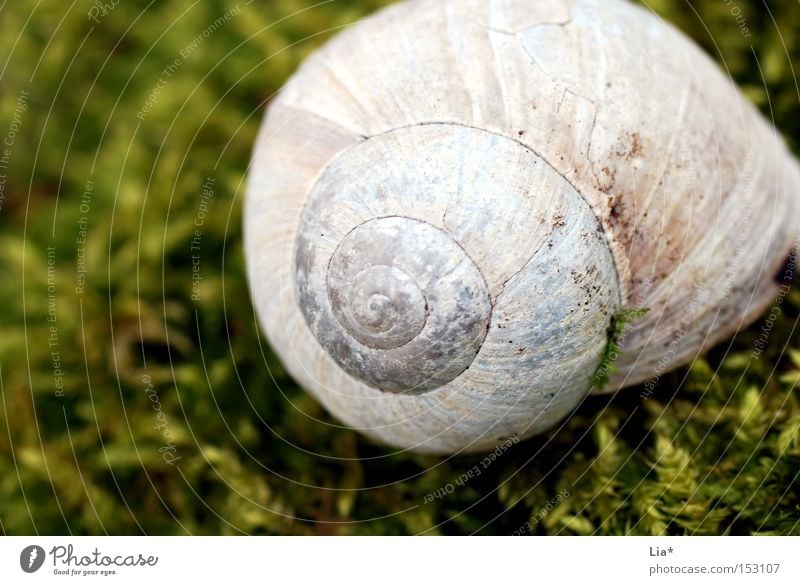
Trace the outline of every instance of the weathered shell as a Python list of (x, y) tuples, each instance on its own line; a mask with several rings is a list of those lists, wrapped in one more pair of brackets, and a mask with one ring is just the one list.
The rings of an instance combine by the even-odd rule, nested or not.
[(418, 0), (396, 4), (344, 32), (311, 57), (271, 105), (256, 145), (245, 212), (246, 250), (256, 308), (271, 343), (293, 376), (341, 420), (386, 444), (439, 453), (487, 449), (515, 434), (521, 439), (554, 426), (586, 396), (604, 352), (612, 315), (629, 306), (651, 309), (628, 331), (610, 390), (641, 382), (685, 363), (757, 317), (777, 292), (775, 276), (797, 237), (800, 224), (800, 171), (779, 137), (701, 50), (658, 17), (620, 0)]

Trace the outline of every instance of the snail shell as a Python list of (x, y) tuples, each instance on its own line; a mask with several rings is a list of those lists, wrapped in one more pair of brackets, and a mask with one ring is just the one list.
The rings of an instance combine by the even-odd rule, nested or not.
[(341, 420), (381, 442), (425, 452), (444, 453), (486, 450), (512, 436), (523, 438), (552, 428), (588, 394), (607, 345), (613, 316), (628, 307), (649, 307), (649, 313), (631, 326), (607, 392), (641, 382), (684, 364), (759, 316), (778, 289), (774, 279), (798, 234), (800, 171), (778, 135), (704, 53), (683, 35), (648, 12), (620, 0), (417, 0), (393, 5), (338, 36), (311, 57), (270, 106), (254, 151), (245, 214), (246, 251), (253, 298), (267, 337), (293, 376)]

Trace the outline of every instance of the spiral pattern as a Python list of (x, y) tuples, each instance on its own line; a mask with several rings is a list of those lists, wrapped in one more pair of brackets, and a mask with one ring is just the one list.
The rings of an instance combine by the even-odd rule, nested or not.
[(283, 244), (260, 256), (273, 265), (255, 273), (264, 280), (279, 278), (282, 285), (280, 298), (259, 287), (274, 344), (295, 375), (341, 420), (387, 442), (441, 453), (490, 447), (510, 435), (526, 436), (552, 427), (589, 393), (589, 380), (602, 358), (612, 317), (619, 309), (622, 296), (608, 239), (590, 205), (566, 178), (520, 141), (488, 130), (455, 124), (433, 122), (398, 128), (346, 144), (335, 156), (322, 156), (312, 148), (301, 150), (303, 157), (277, 183), (266, 179), (253, 188), (283, 194), (287, 206), (271, 205), (263, 207), (264, 221), (252, 229), (253, 238), (271, 241), (263, 228), (279, 232)]
[[(594, 216), (574, 189), (527, 148), (507, 138), (473, 128), (434, 124), (400, 129), (369, 139), (343, 152), (316, 177), (300, 215), (294, 250), (295, 299), (313, 338), (327, 356), (303, 365), (312, 375), (339, 372), (382, 392), (419, 395), (456, 386), (462, 398), (474, 388), (496, 389), (489, 380), (508, 390), (507, 397), (514, 401), (527, 376), (536, 376), (540, 383), (557, 389), (564, 383), (563, 360), (582, 364), (567, 374), (581, 393), (586, 393), (585, 368), (594, 367), (605, 342), (611, 305), (615, 302), (613, 262)], [(563, 393), (564, 399), (549, 409), (557, 414), (572, 408), (579, 393)], [(329, 390), (335, 394), (353, 392), (352, 381), (339, 378)], [(519, 378), (506, 375), (506, 371), (527, 372)], [(570, 270), (562, 270), (568, 257)]]
[[(324, 290), (326, 298), (314, 298), (320, 284), (305, 278), (300, 287), (300, 305), (315, 335), (334, 359), (348, 372), (375, 387), (392, 392), (419, 393), (441, 386), (463, 372), (474, 359), (486, 334), (491, 312), (491, 304), (486, 283), (480, 272), (462, 248), (443, 231), (425, 222), (405, 217), (388, 217), (370, 220), (356, 227), (342, 239), (327, 264)], [(298, 259), (299, 272), (317, 275), (325, 264), (324, 255), (303, 253)]]

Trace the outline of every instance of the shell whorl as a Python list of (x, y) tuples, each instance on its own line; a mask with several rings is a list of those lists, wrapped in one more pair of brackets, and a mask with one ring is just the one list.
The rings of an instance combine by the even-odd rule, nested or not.
[[(318, 340), (345, 370), (376, 387), (388, 391), (423, 392), (447, 383), (466, 369), (475, 357), (486, 334), (491, 312), (488, 290), (481, 273), (464, 251), (447, 233), (427, 223), (406, 217), (386, 217), (370, 220), (356, 227), (341, 241), (329, 261), (307, 252), (309, 245), (304, 241), (298, 248), (301, 252), (298, 263), (300, 305)], [(307, 274), (326, 274), (325, 292), (328, 302), (315, 298), (313, 278)], [(302, 233), (313, 237), (312, 220), (307, 219)]]
[[(559, 253), (578, 256), (574, 267), (559, 261), (552, 291), (540, 290), (542, 295), (566, 294), (557, 304), (573, 308), (571, 296), (588, 291), (605, 311), (588, 325), (563, 331), (565, 346), (572, 336), (584, 336), (578, 358), (589, 371), (603, 343), (609, 316), (618, 299), (613, 265), (605, 242), (592, 212), (570, 185), (531, 151), (515, 141), (482, 130), (447, 124), (432, 124), (400, 129), (362, 142), (335, 159), (316, 181), (301, 216), (295, 251), (296, 299), (315, 339), (341, 368), (357, 379), (383, 392), (423, 394), (457, 380), (478, 358), (486, 341), (491, 349), (507, 325), (497, 321), (514, 289), (524, 290), (526, 280), (542, 280), (535, 263), (560, 240)], [(539, 353), (537, 373), (553, 369), (563, 356), (556, 350), (547, 359), (547, 348), (523, 341), (535, 330), (547, 329), (547, 322), (557, 316), (528, 311), (515, 315), (516, 329), (530, 328), (502, 341), (504, 352), (512, 346), (520, 363), (525, 354)], [(582, 255), (596, 268), (587, 271)], [(582, 289), (576, 282), (584, 277), (588, 286)]]

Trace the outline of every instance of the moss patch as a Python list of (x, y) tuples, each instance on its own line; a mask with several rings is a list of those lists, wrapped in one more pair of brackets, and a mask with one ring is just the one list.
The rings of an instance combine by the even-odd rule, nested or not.
[[(663, 377), (651, 395), (634, 388), (612, 397), (589, 397), (561, 429), (513, 446), (484, 468), (482, 457), (440, 459), (392, 452), (369, 443), (332, 419), (286, 375), (258, 330), (249, 298), (242, 251), (241, 206), (248, 161), (266, 103), (306, 55), (337, 29), (389, 2), (382, 0), (339, 0), (314, 8), (303, 0), (254, 1), (215, 26), (236, 1), (121, 3), (95, 21), (88, 18), (92, 0), (66, 3), (17, 0), (5, 4), (0, 21), (0, 136), (18, 124), (7, 166), (0, 218), (0, 498), (0, 532), (73, 534), (281, 534), (626, 534), (800, 534), (800, 409), (798, 395), (800, 338), (796, 328), (800, 298), (794, 289), (778, 308), (778, 318), (761, 354), (752, 354), (761, 334), (761, 322), (683, 370)], [(736, 0), (748, 25), (748, 37), (724, 2), (653, 0), (647, 4), (695, 38), (727, 69), (756, 104), (773, 116), (795, 150), (800, 144), (800, 107), (792, 71), (800, 71), (800, 4), (787, 2), (772, 4), (770, 16), (756, 0)]]
[(592, 386), (601, 391), (608, 383), (612, 375), (619, 371), (615, 364), (623, 350), (624, 340), (632, 324), (649, 312), (650, 308), (634, 308), (623, 310), (613, 316), (609, 325), (608, 340), (602, 359), (592, 378)]

